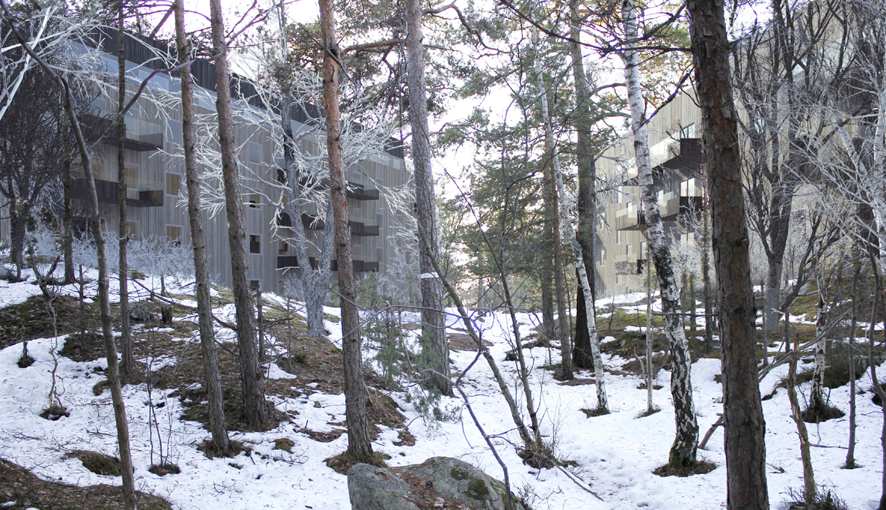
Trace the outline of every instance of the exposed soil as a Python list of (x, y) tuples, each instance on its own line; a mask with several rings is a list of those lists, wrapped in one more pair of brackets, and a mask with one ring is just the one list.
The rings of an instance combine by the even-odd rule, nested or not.
[(679, 477), (686, 477), (698, 474), (706, 474), (716, 469), (716, 464), (706, 461), (699, 461), (690, 466), (671, 466), (670, 464), (662, 466), (654, 470), (653, 473), (659, 476), (664, 477), (676, 476)]
[[(39, 479), (27, 470), (13, 463), (0, 459), (0, 502), (12, 502), (12, 506), (4, 506), (5, 509), (22, 510), (30, 508), (38, 508), (42, 510), (66, 510), (86, 508), (93, 510), (117, 510), (124, 507), (122, 488), (108, 485), (100, 485), (81, 487)], [(171, 505), (161, 498), (138, 492), (139, 508), (143, 510), (171, 510)]]

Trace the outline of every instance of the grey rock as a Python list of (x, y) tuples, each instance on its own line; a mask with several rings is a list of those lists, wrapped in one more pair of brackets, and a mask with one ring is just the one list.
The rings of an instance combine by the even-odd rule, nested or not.
[(144, 301), (140, 301), (130, 304), (129, 310), (130, 320), (137, 322), (146, 322), (155, 321), (157, 317), (156, 311), (157, 305), (150, 301), (146, 300)]
[[(353, 510), (422, 510), (426, 509), (473, 510), (505, 510), (504, 496), (506, 492), (503, 483), (487, 475), (473, 466), (457, 459), (442, 457), (433, 457), (420, 464), (393, 468), (382, 468), (361, 464), (354, 465), (348, 474), (349, 494)], [(526, 506), (515, 499), (514, 510), (529, 510)]]

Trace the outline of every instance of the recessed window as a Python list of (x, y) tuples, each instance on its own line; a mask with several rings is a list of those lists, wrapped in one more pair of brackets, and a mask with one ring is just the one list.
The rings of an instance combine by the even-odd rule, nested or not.
[(181, 241), (182, 227), (177, 225), (166, 225), (166, 238), (168, 242), (175, 245), (179, 245)]
[(250, 253), (255, 254), (261, 254), (261, 243), (259, 235), (249, 235), (249, 249)]
[(177, 195), (180, 193), (181, 183), (181, 175), (170, 173), (166, 173), (166, 193), (172, 195)]
[(285, 254), (289, 253), (289, 245), (287, 241), (280, 241), (279, 246), (278, 253), (281, 254)]

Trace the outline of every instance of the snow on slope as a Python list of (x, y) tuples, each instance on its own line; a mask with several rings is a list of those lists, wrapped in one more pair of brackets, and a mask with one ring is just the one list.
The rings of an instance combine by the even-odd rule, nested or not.
[[(558, 470), (538, 471), (522, 464), (509, 443), (519, 442), (487, 366), (478, 362), (466, 379), (466, 390), (486, 432), (504, 436), (495, 443), (508, 466), (514, 491), (526, 495), (535, 509), (725, 509), (725, 477), (722, 430), (716, 433), (707, 451), (699, 451), (700, 457), (719, 465), (712, 473), (684, 478), (659, 478), (651, 471), (666, 461), (673, 434), (673, 416), (669, 401), (667, 372), (662, 372), (654, 399), (664, 410), (646, 418), (636, 418), (645, 408), (645, 390), (638, 389), (639, 377), (608, 375), (608, 391), (613, 414), (587, 419), (580, 409), (594, 407), (594, 389), (591, 385), (561, 386), (540, 366), (559, 359), (556, 350), (535, 349), (526, 352), (533, 367), (532, 382), (544, 432), (562, 458), (579, 463), (571, 472), (586, 482), (603, 501), (595, 499)], [(127, 386), (124, 391), (129, 418), (138, 489), (164, 497), (180, 509), (300, 509), (333, 510), (350, 508), (345, 478), (326, 467), (322, 460), (345, 450), (346, 435), (328, 443), (316, 442), (297, 430), (307, 425), (321, 431), (326, 422), (344, 420), (344, 396), (318, 393), (305, 397), (274, 400), (278, 409), (298, 412), (297, 420), (265, 433), (234, 433), (231, 438), (248, 443), (255, 453), (230, 459), (207, 459), (195, 446), (209, 435), (200, 424), (177, 419), (180, 408), (178, 400), (154, 389), (154, 400), (167, 402), (160, 411), (163, 433), (171, 426), (172, 459), (182, 470), (182, 474), (159, 477), (147, 471), (150, 460), (147, 395), (143, 386)], [(37, 363), (23, 370), (15, 366), (21, 348), (13, 346), (0, 351), (0, 456), (33, 470), (38, 476), (77, 484), (120, 483), (117, 478), (94, 475), (77, 461), (63, 458), (73, 448), (115, 453), (114, 425), (109, 395), (93, 396), (91, 387), (102, 378), (92, 370), (105, 364), (101, 361), (78, 363), (59, 357), (64, 403), (73, 413), (57, 422), (45, 421), (37, 415), (45, 407), (51, 366), (50, 348), (63, 343), (63, 338), (31, 341), (30, 350)], [(834, 488), (853, 509), (873, 509), (880, 490), (880, 409), (872, 404), (869, 392), (858, 397), (858, 458), (862, 469), (840, 470), (845, 452), (847, 422), (844, 418), (810, 427), (817, 480), (823, 488)], [(466, 414), (458, 421), (425, 424), (402, 394), (395, 394), (418, 441), (414, 447), (395, 446), (396, 432), (385, 429), (373, 447), (391, 456), (390, 465), (414, 464), (436, 454), (462, 458), (500, 479), (502, 473)], [(763, 404), (767, 422), (767, 457), (769, 488), (773, 509), (786, 500), (786, 489), (802, 487), (798, 443), (784, 390)], [(693, 365), (693, 385), (702, 434), (721, 412), (719, 384), (713, 378), (719, 371), (719, 360), (703, 359)], [(506, 315), (495, 313), (478, 322), (507, 378), (516, 379), (515, 366), (503, 360), (511, 330)], [(23, 298), (34, 285), (22, 283), (0, 288), (0, 303)], [(844, 387), (832, 391), (831, 400), (844, 410), (848, 408), (848, 389)], [(286, 436), (296, 441), (291, 454), (273, 448), (275, 439)], [(452, 352), (453, 362), (461, 369), (473, 359), (473, 352)], [(784, 373), (783, 367), (767, 377), (761, 387), (766, 393)], [(448, 399), (441, 404), (459, 416), (460, 400)], [(327, 322), (333, 340), (340, 340), (340, 325)], [(530, 331), (530, 317), (520, 313), (524, 333)], [(607, 367), (615, 368), (626, 360), (607, 358)], [(298, 378), (275, 368), (272, 376)], [(866, 376), (859, 381), (859, 388), (869, 389), (870, 383)]]

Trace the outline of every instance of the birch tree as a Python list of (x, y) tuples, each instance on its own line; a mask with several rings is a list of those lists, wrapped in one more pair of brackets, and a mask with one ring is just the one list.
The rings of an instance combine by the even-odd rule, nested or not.
[[(546, 152), (550, 158), (550, 164), (559, 206), (557, 223), (560, 228), (558, 239), (568, 240), (579, 281), (579, 285), (585, 296), (593, 296), (587, 269), (584, 261), (583, 250), (574, 226), (571, 204), (575, 202), (567, 195), (559, 158), (554, 142), (553, 126), (549, 109), (548, 90), (543, 80), (543, 74), (537, 66), (539, 73), (539, 93), (542, 116), (544, 123)], [(606, 415), (609, 411), (605, 383), (605, 374), (599, 344), (599, 339), (593, 307), (593, 298), (584, 300), (587, 333), (591, 350), (597, 395), (597, 412)], [(571, 360), (568, 365), (566, 359), (571, 359), (572, 348), (567, 335), (561, 337), (561, 351), (563, 355), (562, 376), (571, 375)], [(553, 248), (559, 250), (562, 248), (558, 245)]]
[(664, 332), (669, 342), (672, 358), (671, 391), (675, 413), (676, 436), (670, 451), (668, 465), (675, 467), (692, 467), (696, 462), (698, 428), (693, 401), (691, 381), (691, 358), (685, 334), (679, 300), (680, 292), (675, 276), (670, 247), (670, 238), (664, 227), (656, 198), (657, 191), (653, 177), (641, 84), (640, 54), (629, 46), (638, 42), (637, 9), (633, 0), (625, 0), (622, 4), (622, 16), (627, 47), (623, 51), (628, 98), (631, 115), (631, 123), (642, 205), (647, 228), (646, 235), (651, 250), (659, 285), (665, 324)]

